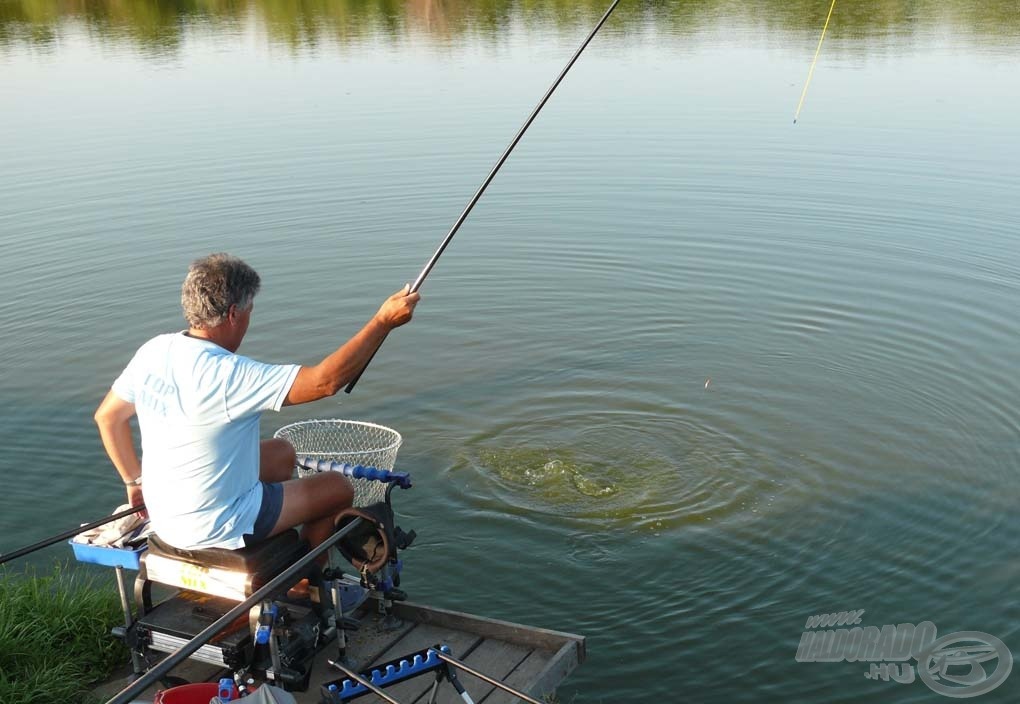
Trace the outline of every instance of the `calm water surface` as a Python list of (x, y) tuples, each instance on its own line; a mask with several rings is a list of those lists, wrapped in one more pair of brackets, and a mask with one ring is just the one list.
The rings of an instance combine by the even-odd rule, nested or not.
[[(829, 3), (623, 3), (511, 158), (430, 278), (415, 323), (393, 335), (353, 394), (264, 417), (264, 432), (307, 417), (350, 417), (390, 424), (406, 436), (398, 463), (418, 480), (397, 508), (421, 540), (407, 556), (407, 588), (417, 600), (586, 634), (591, 657), (561, 689), (562, 701), (811, 702), (945, 702), (920, 681), (907, 685), (865, 679), (865, 664), (795, 662), (805, 618), (817, 613), (865, 608), (864, 625), (935, 622), (941, 635), (970, 629), (996, 635), (1020, 657), (1020, 425), (1016, 310), (1020, 285), (1019, 5), (1015, 1), (838, 3), (799, 125), (791, 121)], [(211, 250), (236, 252), (260, 270), (264, 283), (244, 352), (265, 360), (315, 362), (358, 328), (384, 296), (414, 277), (529, 110), (604, 8), (594, 3), (388, 3), (166, 2), (0, 2), (0, 442), (6, 489), (0, 503), (0, 550), (12, 549), (114, 508), (123, 493), (94, 433), (90, 415), (115, 376), (145, 338), (182, 327), (176, 299), (187, 262)], [(979, 702), (1017, 701), (1018, 673)]]

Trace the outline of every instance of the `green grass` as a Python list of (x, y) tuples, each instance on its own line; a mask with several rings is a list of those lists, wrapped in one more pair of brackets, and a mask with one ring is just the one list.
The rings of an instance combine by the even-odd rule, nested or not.
[(129, 656), (126, 647), (110, 635), (110, 627), (124, 620), (113, 580), (101, 580), (68, 566), (56, 565), (51, 574), (41, 576), (33, 572), (21, 574), (0, 570), (0, 701), (4, 704), (77, 704), (94, 700), (87, 693), (92, 685), (109, 677)]

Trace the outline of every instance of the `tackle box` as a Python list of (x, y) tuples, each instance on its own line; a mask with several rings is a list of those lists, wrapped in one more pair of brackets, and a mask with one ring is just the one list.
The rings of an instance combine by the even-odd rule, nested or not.
[(147, 544), (134, 549), (128, 548), (116, 548), (68, 541), (71, 546), (76, 560), (80, 562), (114, 567), (119, 566), (129, 569), (139, 570), (141, 556), (147, 548)]

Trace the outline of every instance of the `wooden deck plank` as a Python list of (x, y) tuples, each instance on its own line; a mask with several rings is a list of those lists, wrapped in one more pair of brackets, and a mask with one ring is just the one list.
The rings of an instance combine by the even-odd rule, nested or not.
[[(534, 652), (526, 647), (487, 638), (466, 656), (458, 658), (479, 671), (501, 681)], [(474, 676), (460, 670), (456, 674), (474, 702), (481, 702), (495, 687)], [(437, 704), (462, 704), (462, 700), (452, 685), (445, 683), (438, 689)]]
[(394, 605), (394, 612), (401, 618), (474, 633), (484, 637), (500, 640), (535, 649), (558, 651), (566, 641), (574, 642), (578, 650), (579, 660), (584, 661), (584, 638), (573, 634), (547, 629), (539, 628), (422, 605), (411, 602), (399, 602)]
[[(506, 683), (516, 687), (536, 698), (543, 699), (555, 692), (557, 685), (578, 666), (580, 653), (572, 644), (567, 643), (555, 653), (544, 653), (540, 658), (530, 658), (506, 679)], [(515, 704), (521, 700), (502, 691), (495, 691), (485, 700), (485, 704)]]
[[(554, 654), (550, 651), (533, 650), (524, 661), (520, 663), (502, 680), (505, 684), (530, 694), (531, 685), (535, 682), (536, 676), (545, 669)], [(478, 704), (519, 704), (519, 699), (494, 687)]]
[[(393, 647), (417, 625), (415, 621), (404, 620), (403, 625), (395, 630), (386, 631), (380, 629), (380, 623), (373, 609), (364, 613), (359, 612), (358, 617), (361, 623), (359, 630), (349, 633), (347, 649), (349, 659), (355, 669), (361, 669), (378, 659), (380, 655)], [(335, 644), (331, 646), (335, 652)]]

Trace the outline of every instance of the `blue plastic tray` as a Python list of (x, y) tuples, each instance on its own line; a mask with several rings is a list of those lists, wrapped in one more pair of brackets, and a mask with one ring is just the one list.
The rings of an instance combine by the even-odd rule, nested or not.
[(136, 549), (116, 548), (79, 543), (68, 541), (72, 548), (76, 560), (80, 562), (109, 566), (121, 566), (128, 569), (139, 570), (141, 554), (147, 549), (147, 544)]

